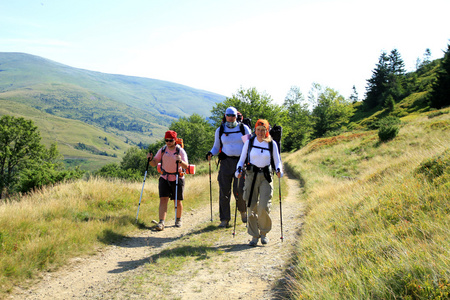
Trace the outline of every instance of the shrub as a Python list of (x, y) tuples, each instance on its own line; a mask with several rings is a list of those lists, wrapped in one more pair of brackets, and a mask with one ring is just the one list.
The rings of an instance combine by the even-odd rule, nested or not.
[(424, 176), (427, 180), (431, 182), (435, 182), (441, 177), (450, 175), (450, 149), (448, 149), (439, 155), (431, 158), (423, 162), (415, 171), (416, 175), (420, 175)]
[(384, 105), (384, 106), (388, 111), (392, 112), (395, 108), (395, 101), (392, 95), (389, 95), (386, 99)]
[(394, 139), (397, 135), (399, 131), (400, 127), (400, 121), (397, 117), (389, 116), (382, 119), (378, 122), (378, 135), (381, 142), (389, 141), (390, 140)]
[(110, 163), (102, 167), (101, 169), (94, 173), (95, 176), (99, 176), (105, 178), (118, 178), (126, 180), (134, 181), (138, 181), (142, 179), (143, 173), (142, 175), (140, 171), (133, 169), (122, 169), (118, 164), (114, 163)]

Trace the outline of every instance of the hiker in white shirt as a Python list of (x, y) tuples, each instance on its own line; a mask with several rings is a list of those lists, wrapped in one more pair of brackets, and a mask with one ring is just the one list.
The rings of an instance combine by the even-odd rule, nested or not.
[(259, 119), (255, 125), (255, 135), (245, 142), (237, 167), (235, 174), (238, 178), (242, 177), (242, 171), (246, 162), (246, 168), (244, 192), (243, 195), (249, 209), (248, 220), (248, 232), (252, 239), (249, 244), (251, 246), (256, 246), (260, 237), (262, 245), (268, 243), (267, 233), (272, 229), (272, 221), (270, 215), (271, 201), (273, 194), (273, 170), (279, 178), (283, 175), (282, 166), (277, 144), (272, 138), (269, 133), (269, 124), (267, 120)]
[(233, 193), (236, 200), (236, 204), (238, 209), (241, 214), (241, 218), (244, 223), (247, 222), (246, 206), (243, 195), (244, 180), (237, 180), (234, 176), (235, 169), (244, 144), (242, 136), (251, 134), (251, 129), (246, 125), (237, 121), (238, 110), (233, 107), (228, 107), (226, 110), (223, 124), (215, 130), (215, 141), (211, 150), (207, 153), (206, 157), (209, 161), (213, 155), (218, 155), (220, 164), (218, 179), (220, 191), (219, 194), (219, 203), (220, 223), (219, 227), (228, 227), (231, 216), (230, 208), (231, 192), (233, 186)]

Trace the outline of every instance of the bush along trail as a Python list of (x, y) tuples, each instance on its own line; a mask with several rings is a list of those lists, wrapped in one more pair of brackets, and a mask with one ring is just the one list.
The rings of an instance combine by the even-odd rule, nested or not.
[[(250, 239), (244, 223), (238, 217), (235, 235), (233, 227), (222, 229), (217, 227), (219, 221), (216, 213), (212, 223), (209, 204), (188, 213), (183, 218), (183, 227), (177, 228), (168, 220), (164, 231), (157, 231), (152, 227), (141, 229), (118, 243), (98, 250), (97, 254), (87, 257), (74, 258), (66, 267), (55, 272), (45, 273), (39, 282), (26, 289), (16, 289), (9, 297), (16, 299), (121, 299), (129, 298), (154, 299), (274, 299), (287, 297), (289, 282), (288, 270), (291, 262), (291, 257), (302, 225), (303, 205), (300, 196), (301, 189), (297, 181), (286, 175), (281, 179), (285, 181), (287, 188), (281, 191), (282, 205), (282, 229), (281, 227), (279, 197), (275, 192), (272, 200), (271, 215), (273, 223), (272, 231), (268, 234), (269, 244), (255, 247), (247, 246)], [(148, 216), (140, 214), (138, 219), (146, 219), (145, 223), (149, 226), (153, 226)], [(218, 212), (218, 202), (213, 200), (213, 211)]]

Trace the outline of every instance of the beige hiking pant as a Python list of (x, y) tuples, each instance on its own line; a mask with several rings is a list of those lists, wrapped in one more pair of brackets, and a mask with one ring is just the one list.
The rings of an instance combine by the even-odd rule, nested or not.
[(271, 201), (273, 194), (273, 183), (269, 183), (262, 172), (255, 173), (252, 171), (247, 170), (243, 195), (248, 208), (248, 204), (253, 178), (256, 174), (256, 180), (254, 186), (250, 208), (249, 206), (248, 211), (248, 233), (253, 237), (258, 237), (261, 235), (265, 235), (272, 229), (272, 221), (270, 217)]

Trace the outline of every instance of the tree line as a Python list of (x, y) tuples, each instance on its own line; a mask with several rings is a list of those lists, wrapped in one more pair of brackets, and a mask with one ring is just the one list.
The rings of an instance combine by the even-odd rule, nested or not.
[[(379, 58), (375, 68), (372, 72), (372, 77), (367, 80), (366, 96), (363, 102), (366, 110), (385, 108), (392, 111), (396, 103), (415, 92), (429, 92), (424, 102), (425, 104), (433, 108), (439, 109), (450, 104), (449, 96), (450, 88), (450, 44), (449, 44), (443, 58), (433, 61), (430, 60), (431, 53), (429, 49), (426, 49), (423, 61), (418, 60), (416, 67), (416, 72), (407, 73), (405, 70), (405, 65), (398, 50), (394, 49), (388, 54), (383, 51)], [(425, 76), (428, 72), (431, 76)]]
[[(378, 135), (381, 141), (386, 141), (396, 137), (400, 124), (399, 116), (392, 115), (395, 105), (410, 94), (424, 91), (428, 92), (424, 103), (431, 108), (440, 108), (450, 105), (449, 91), (450, 79), (450, 44), (442, 59), (431, 61), (429, 48), (425, 51), (424, 60), (418, 60), (415, 72), (406, 73), (404, 63), (398, 50), (394, 48), (389, 54), (382, 52), (371, 78), (367, 80), (366, 95), (362, 102), (358, 102), (358, 94), (355, 87), (351, 96), (347, 99), (334, 89), (314, 83), (307, 96), (301, 92), (299, 87), (293, 86), (287, 94), (282, 105), (277, 105), (269, 95), (259, 92), (254, 88), (245, 89), (241, 88), (229, 98), (213, 107), (209, 118), (203, 118), (196, 114), (178, 119), (169, 126), (169, 130), (175, 130), (184, 141), (184, 146), (191, 163), (201, 162), (214, 143), (214, 132), (222, 121), (224, 112), (228, 106), (235, 106), (241, 114), (254, 122), (260, 118), (267, 119), (271, 125), (282, 125), (283, 131), (281, 150), (287, 152), (298, 150), (314, 139), (338, 134), (352, 129), (356, 120), (367, 111), (385, 110), (381, 118), (368, 125), (368, 129), (379, 129)], [(120, 166), (106, 166), (96, 174), (106, 177), (111, 169), (122, 178), (126, 178), (135, 169), (134, 178), (139, 178), (146, 168), (145, 156), (147, 152), (155, 152), (165, 144), (162, 140), (140, 150), (136, 147), (129, 149)], [(151, 174), (156, 174), (156, 170), (149, 170)]]
[[(450, 44), (444, 57), (433, 62), (429, 60), (429, 50), (423, 61), (418, 62), (416, 72), (406, 73), (400, 53), (395, 49), (389, 54), (382, 52), (371, 78), (367, 80), (366, 97), (359, 103), (356, 89), (348, 99), (334, 89), (314, 83), (306, 98), (297, 86), (292, 86), (281, 105), (276, 105), (270, 95), (259, 92), (254, 88), (245, 89), (241, 88), (232, 96), (213, 106), (210, 118), (205, 118), (196, 114), (173, 121), (168, 128), (177, 132), (182, 139), (191, 164), (201, 162), (214, 143), (214, 133), (222, 121), (223, 115), (227, 107), (234, 106), (246, 118), (251, 119), (253, 123), (260, 118), (267, 119), (272, 126), (281, 125), (283, 129), (281, 149), (284, 153), (300, 149), (313, 139), (335, 135), (353, 128), (356, 115), (366, 111), (383, 110), (385, 119), (374, 122), (369, 129), (384, 127), (379, 133), (380, 140), (392, 139), (398, 132), (399, 118), (390, 114), (397, 103), (412, 93), (428, 91), (425, 103), (432, 108), (441, 108), (450, 105)], [(82, 177), (82, 170), (63, 170), (55, 144), (47, 149), (40, 144), (40, 135), (35, 126), (29, 121), (4, 115), (0, 121), (0, 198), (5, 194), (24, 192), (63, 180)], [(147, 152), (155, 153), (165, 144), (162, 140), (146, 147), (129, 147), (120, 164), (108, 164), (93, 174), (99, 176), (121, 178), (131, 180), (140, 180), (145, 170)], [(151, 168), (148, 173), (156, 175), (156, 168)]]

